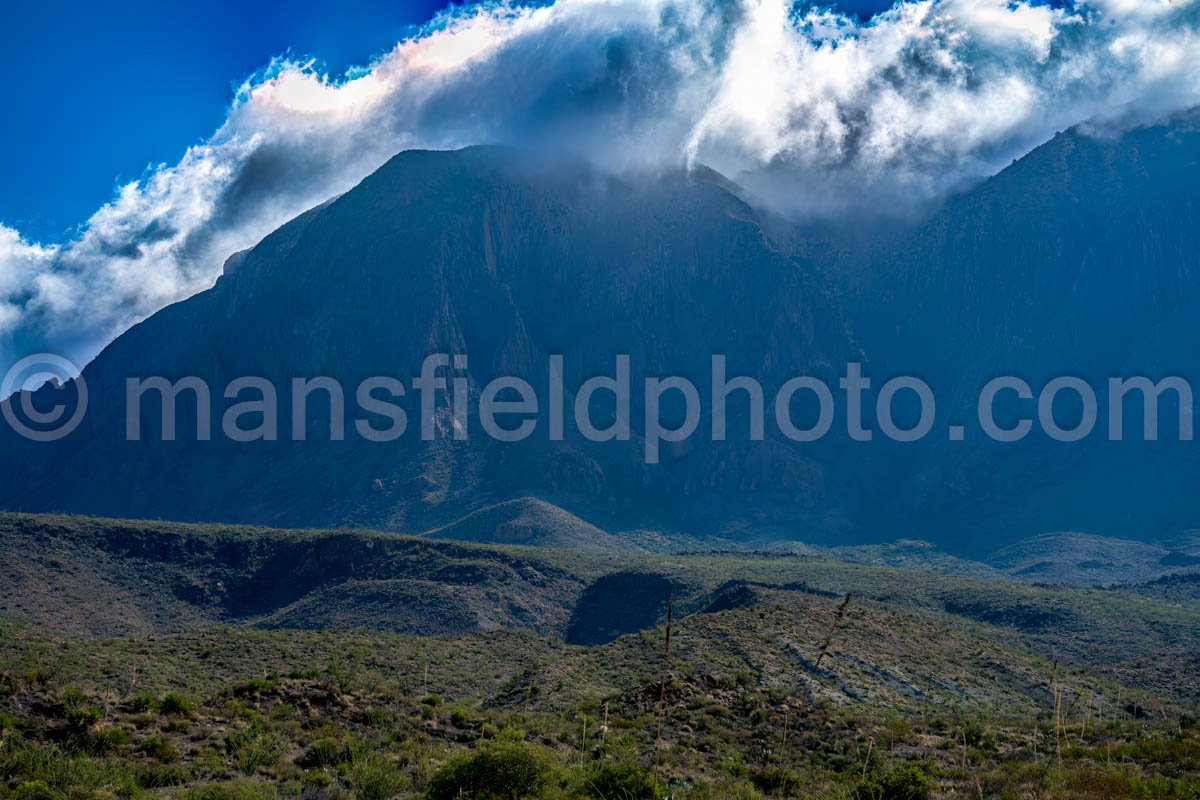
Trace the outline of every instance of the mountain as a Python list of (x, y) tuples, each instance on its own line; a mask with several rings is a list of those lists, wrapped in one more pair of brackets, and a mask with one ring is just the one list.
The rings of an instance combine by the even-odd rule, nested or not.
[[(1028, 535), (1067, 530), (1150, 541), (1194, 526), (1200, 482), (1200, 460), (1191, 441), (1179, 442), (1179, 401), (1168, 391), (1159, 410), (1160, 442), (1143, 443), (1143, 399), (1136, 391), (1128, 397), (1123, 422), (1125, 441), (1109, 442), (1109, 377), (1185, 378), (1193, 387), (1200, 376), (1193, 350), (1200, 337), (1200, 276), (1195, 269), (1200, 248), (1200, 128), (1195, 114), (1167, 124), (1139, 129), (1117, 137), (1076, 129), (1062, 133), (977, 188), (950, 201), (932, 219), (912, 229), (876, 238), (837, 260), (833, 272), (847, 293), (846, 307), (866, 310), (854, 316), (855, 332), (877, 373), (917, 374), (935, 387), (940, 419), (968, 426), (965, 442), (950, 442), (942, 432), (913, 447), (880, 451), (862, 479), (876, 486), (877, 525), (912, 519), (918, 524), (902, 531), (985, 555), (989, 549)], [(998, 375), (1022, 378), (1037, 395), (1052, 378), (1078, 377), (1093, 387), (1099, 403), (1094, 434), (1077, 443), (1050, 441), (1038, 423), (1021, 443), (997, 443), (981, 435), (976, 419), (980, 389)], [(996, 401), (998, 423), (1010, 428), (1018, 418), (1038, 419), (1037, 400), (1018, 402), (1009, 394)], [(1057, 424), (1069, 429), (1081, 420), (1081, 405), (1067, 390), (1054, 406)]]
[[(392, 443), (330, 440), (330, 422), (320, 394), (308, 410), (308, 442), (197, 440), (195, 400), (189, 392), (180, 403), (178, 441), (125, 441), (125, 381), (131, 376), (204, 377), (222, 414), (221, 388), (240, 376), (260, 376), (286, 388), (294, 377), (332, 376), (351, 388), (370, 375), (417, 375), (425, 355), (438, 352), (468, 355), (472, 408), (480, 388), (497, 375), (522, 375), (546, 398), (549, 355), (564, 354), (564, 385), (573, 389), (590, 376), (614, 374), (617, 354), (629, 354), (635, 386), (647, 375), (684, 375), (707, 387), (711, 353), (727, 354), (730, 374), (773, 375), (810, 372), (853, 353), (843, 318), (810, 267), (786, 256), (770, 241), (753, 210), (710, 173), (664, 175), (649, 182), (606, 178), (582, 168), (550, 171), (510, 151), (473, 147), (459, 152), (403, 152), (350, 192), (300, 217), (230, 261), (214, 288), (157, 313), (116, 340), (84, 370), (92, 408), (83, 427), (50, 446), (5, 436), (0, 452), (26, 466), (0, 478), (5, 508), (291, 525), (361, 525), (417, 532), (447, 525), (478, 508), (525, 496), (537, 495), (596, 520), (716, 529), (730, 520), (783, 522), (802, 530), (837, 508), (837, 481), (822, 461), (833, 446), (799, 447), (785, 441), (702, 443), (700, 436), (679, 447), (664, 446), (661, 469), (646, 466), (640, 440), (592, 443), (569, 425), (565, 442), (551, 442), (544, 432), (521, 443), (500, 445), (476, 430), (470, 441), (456, 441), (448, 399), (439, 395), (435, 441), (416, 436), (421, 409), (405, 398), (414, 433)], [(157, 408), (143, 408), (142, 431), (159, 431)], [(599, 427), (614, 413), (600, 394), (593, 415)], [(640, 432), (645, 407), (634, 392), (630, 419)], [(284, 397), (279, 429), (292, 430), (291, 408)], [(730, 428), (745, 427), (744, 412), (730, 407)]]
[[(1185, 118), (1116, 137), (1068, 130), (916, 225), (818, 233), (759, 212), (731, 182), (707, 170), (616, 177), (496, 148), (401, 153), (355, 188), (291, 222), (230, 262), (213, 288), (150, 317), (114, 342), (84, 370), (91, 405), (84, 425), (58, 443), (33, 443), (0, 431), (0, 455), (19, 467), (0, 474), (0, 503), (5, 509), (296, 526), (359, 526), (488, 542), (521, 541), (617, 550), (658, 542), (735, 542), (755, 546), (798, 540), (826, 546), (914, 539), (978, 559), (1029, 536), (1064, 530), (1150, 542), (1200, 526), (1200, 462), (1190, 442), (1175, 442), (1177, 409), (1168, 399), (1161, 414), (1164, 441), (1140, 444), (1140, 396), (1131, 395), (1123, 442), (1105, 442), (1108, 376), (1193, 376), (1192, 343), (1200, 339), (1196, 254), (1200, 252), (1200, 130)], [(680, 375), (693, 381), (704, 398), (695, 436), (662, 446), (661, 464), (647, 464), (644, 392), (632, 391), (629, 441), (590, 442), (568, 423), (564, 441), (550, 441), (541, 405), (535, 434), (505, 445), (474, 429), (482, 388), (496, 376), (524, 376), (541, 399), (552, 396), (549, 357), (562, 354), (567, 415), (584, 380), (614, 373), (617, 354), (629, 354), (634, 388), (649, 376)], [(414, 391), (402, 398), (411, 430), (395, 442), (332, 441), (329, 402), (319, 390), (303, 418), (293, 419), (287, 389), (292, 379), (331, 376), (348, 388), (374, 374), (410, 379), (435, 352), (465, 354), (469, 365), (452, 373), (469, 385), (467, 439), (447, 395), (438, 394), (432, 442), (414, 434), (422, 416)], [(185, 393), (178, 409), (179, 442), (159, 442), (157, 410), (141, 408), (142, 441), (124, 440), (127, 377), (203, 378), (212, 389), (214, 426), (231, 403), (220, 391), (238, 377), (258, 376), (279, 387), (279, 430), (305, 429), (310, 441), (197, 441), (195, 401)], [(989, 378), (1006, 374), (1025, 378), (1036, 392), (1054, 376), (1085, 378), (1101, 397), (1095, 434), (1079, 443), (1056, 442), (1037, 430), (1020, 443), (990, 442), (974, 421), (979, 391)], [(833, 430), (818, 443), (790, 442), (767, 417), (765, 441), (748, 440), (749, 403), (731, 398), (727, 441), (711, 441), (708, 390), (712, 355), (727, 355), (727, 374), (757, 376), (768, 399), (793, 375), (817, 375), (838, 396)], [(837, 381), (849, 362), (862, 362), (875, 384), (897, 374), (921, 376), (937, 393), (937, 426), (919, 443), (888, 441), (868, 397), (863, 421), (877, 432), (871, 443), (850, 442)], [(1034, 400), (999, 404), (999, 418), (1037, 417)], [(598, 392), (593, 418), (600, 427), (617, 415), (611, 396)], [(1054, 409), (1058, 423), (1069, 428), (1081, 412), (1067, 398)], [(685, 417), (678, 396), (664, 396), (662, 418), (673, 423)], [(897, 396), (897, 424), (915, 422), (915, 408)], [(964, 424), (965, 442), (946, 436), (951, 424)], [(34, 401), (51, 405), (56, 389), (48, 386)], [(794, 406), (797, 419), (812, 419), (813, 408)]]

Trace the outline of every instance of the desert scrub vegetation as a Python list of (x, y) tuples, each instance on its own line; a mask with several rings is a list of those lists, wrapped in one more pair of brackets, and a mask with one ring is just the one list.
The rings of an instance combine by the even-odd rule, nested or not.
[(455, 800), (459, 798), (519, 797), (536, 797), (544, 794), (554, 772), (554, 760), (550, 754), (522, 743), (506, 742), (485, 745), (453, 758), (436, 772), (427, 784), (426, 795), (429, 800)]
[(158, 704), (159, 709), (163, 714), (189, 718), (195, 716), (195, 711), (194, 702), (188, 697), (178, 692), (168, 692), (161, 700)]
[[(904, 692), (885, 693), (879, 673), (855, 643), (876, 625), (869, 600), (849, 605), (818, 671), (814, 666), (841, 598), (832, 598), (808, 619), (773, 603), (678, 623), (664, 672), (662, 630), (629, 636), (601, 647), (569, 647), (550, 639), (507, 633), (425, 640), (384, 634), (210, 629), (184, 634), (75, 642), (10, 627), (0, 631), (0, 800), (59, 800), (169, 797), (181, 800), (365, 800), (517, 797), (591, 800), (756, 800), (779, 797), (830, 800), (920, 800), (947, 797), (1065, 800), (1200, 799), (1200, 738), (1195, 711), (1102, 684), (1034, 658), (1017, 664), (1030, 688), (1025, 705), (950, 690), (903, 703)], [(991, 668), (994, 653), (982, 650), (959, 670)], [(946, 684), (966, 681), (946, 667)]]

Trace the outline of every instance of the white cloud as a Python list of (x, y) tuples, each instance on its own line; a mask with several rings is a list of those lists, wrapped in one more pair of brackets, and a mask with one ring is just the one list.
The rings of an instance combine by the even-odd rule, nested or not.
[(222, 128), (174, 165), (163, 165), (92, 215), (79, 239), (60, 246), (39, 246), (0, 224), (0, 363), (41, 348), (82, 359), (139, 318), (211, 284), (228, 254), (248, 246), (297, 213), (349, 188), (402, 148), (501, 143), (573, 150), (611, 168), (632, 169), (700, 160), (746, 183), (760, 196), (791, 212), (830, 214), (863, 204), (928, 199), (997, 169), (1065, 127), (1085, 121), (1129, 125), (1200, 104), (1200, 4), (1195, 0), (1086, 0), (1067, 10), (1008, 0), (912, 0), (864, 24), (823, 9), (793, 6), (782, 0), (562, 0), (536, 9), (497, 3), (457, 10), (363, 69), (337, 80), (319, 73), (310, 63), (277, 61), (241, 88)]

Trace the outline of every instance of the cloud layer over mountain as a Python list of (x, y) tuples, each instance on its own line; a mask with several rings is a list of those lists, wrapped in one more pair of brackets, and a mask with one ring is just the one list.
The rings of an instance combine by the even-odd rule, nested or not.
[(96, 212), (74, 242), (43, 247), (0, 223), (0, 368), (28, 352), (50, 349), (82, 362), (131, 323), (211, 284), (228, 254), (249, 246), (288, 218), (352, 186), (398, 150), (503, 143), (585, 158), (617, 170), (655, 169), (702, 161), (729, 175), (784, 212), (801, 215), (861, 213), (876, 205), (918, 204), (993, 172), (1062, 129), (1082, 122), (1116, 130), (1200, 105), (1200, 0), (1082, 0), (1062, 8), (1004, 0), (925, 0), (906, 2), (865, 22), (827, 10), (773, 0), (562, 0), (540, 8), (492, 3), (456, 9), (366, 67), (334, 79), (305, 62), (276, 61), (242, 86), (222, 127), (175, 165), (162, 165)]

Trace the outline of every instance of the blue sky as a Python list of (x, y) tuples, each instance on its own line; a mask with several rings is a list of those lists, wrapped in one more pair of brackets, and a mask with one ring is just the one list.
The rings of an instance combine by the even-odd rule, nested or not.
[[(388, 49), (446, 4), (445, 0), (294, 0), (288, 3), (222, 0), (204, 4), (133, 0), (102, 4), (14, 0), (7, 2), (0, 31), (0, 105), (9, 123), (0, 127), (0, 220), (35, 240), (47, 242), (65, 239), (113, 194), (115, 184), (137, 178), (149, 164), (175, 163), (189, 146), (209, 136), (223, 120), (235, 86), (278, 54), (317, 57), (335, 74)], [(842, 0), (842, 9), (868, 15), (890, 5), (891, 0)]]
[(60, 239), (111, 197), (116, 181), (137, 178), (148, 164), (176, 163), (188, 146), (209, 136), (222, 123), (236, 84), (275, 57), (288, 51), (320, 58), (336, 73), (388, 49), (445, 4), (440, 0), (292, 0), (286, 3), (220, 1), (202, 3), (125, 0), (109, 3), (13, 0), (6, 2), (0, 27), (0, 104), (7, 122), (0, 127), (0, 220), (41, 241)]
[[(56, 352), (82, 364), (114, 336), (168, 304), (211, 286), (229, 254), (252, 246), (288, 219), (352, 187), (400, 150), (416, 147), (447, 149), (485, 142), (531, 148), (626, 172), (703, 163), (733, 178), (776, 211), (799, 218), (866, 217), (937, 200), (997, 171), (1062, 130), (1084, 122), (1117, 130), (1200, 105), (1200, 0), (1083, 0), (1024, 3), (1007, 0), (939, 0), (867, 20), (889, 2), (841, 0), (841, 19), (788, 0), (557, 0), (551, 5), (489, 5), (449, 13), (438, 25), (420, 28), (444, 0), (297, 0), (289, 4), (123, 2), (102, 11), (52, 0), (8, 0), (0, 14), (0, 93), (0, 365), (31, 352)], [(333, 80), (349, 65), (370, 66), (347, 81)], [(258, 76), (232, 105), (234, 88), (258, 71)], [(267, 75), (259, 71), (277, 55), (290, 54)]]

